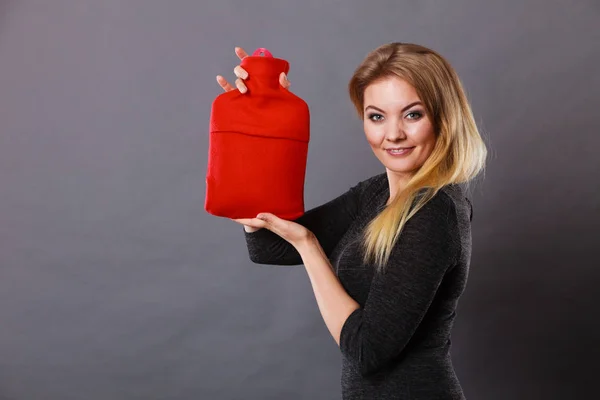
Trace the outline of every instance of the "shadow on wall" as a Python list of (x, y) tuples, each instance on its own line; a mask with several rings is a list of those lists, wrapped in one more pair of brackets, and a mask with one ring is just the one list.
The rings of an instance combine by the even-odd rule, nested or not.
[[(583, 398), (597, 390), (597, 361), (600, 357), (600, 348), (597, 344), (600, 333), (600, 324), (595, 317), (599, 298), (597, 286), (598, 272), (594, 267), (598, 254), (593, 243), (595, 237), (593, 225), (577, 219), (565, 217), (557, 219), (553, 229), (547, 229), (532, 241), (517, 237), (496, 254), (487, 254), (485, 258), (494, 262), (485, 268), (496, 271), (507, 270), (511, 272), (496, 274), (493, 279), (470, 282), (467, 297), (475, 301), (463, 300), (464, 313), (476, 318), (478, 332), (470, 331), (467, 325), (458, 324), (460, 330), (466, 330), (458, 336), (469, 337), (469, 344), (460, 347), (461, 356), (454, 358), (460, 369), (460, 359), (468, 359), (470, 365), (478, 364), (483, 367), (468, 379), (471, 395), (484, 394), (504, 379), (509, 383), (497, 389), (498, 398), (524, 399), (529, 398), (557, 399), (562, 398)], [(570, 242), (564, 237), (581, 237), (578, 241)], [(474, 258), (471, 265), (476, 266), (479, 262)]]

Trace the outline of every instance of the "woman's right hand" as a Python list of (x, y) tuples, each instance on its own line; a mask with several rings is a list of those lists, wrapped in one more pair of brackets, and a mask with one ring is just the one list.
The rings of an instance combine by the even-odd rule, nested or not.
[[(234, 72), (237, 77), (235, 84), (236, 88), (242, 93), (246, 93), (247, 88), (243, 81), (248, 78), (248, 72), (239, 65), (234, 68)], [(217, 75), (216, 79), (219, 85), (227, 92), (235, 89), (232, 85), (228, 83), (226, 79), (222, 75)], [(279, 82), (285, 89), (289, 89), (290, 83), (285, 73), (283, 71), (279, 77)], [(248, 55), (241, 47), (235, 47), (235, 53), (241, 60)]]

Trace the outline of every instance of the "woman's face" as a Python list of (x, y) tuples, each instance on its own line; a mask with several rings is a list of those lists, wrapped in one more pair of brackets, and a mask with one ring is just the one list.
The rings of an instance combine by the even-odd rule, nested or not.
[[(364, 91), (364, 129), (367, 140), (376, 156), (383, 164), (389, 172), (405, 181), (422, 166), (431, 153), (436, 142), (436, 138), (432, 122), (418, 96), (414, 87), (404, 80), (397, 77), (387, 77), (370, 84)], [(402, 154), (390, 154), (387, 150), (394, 148), (409, 148)]]

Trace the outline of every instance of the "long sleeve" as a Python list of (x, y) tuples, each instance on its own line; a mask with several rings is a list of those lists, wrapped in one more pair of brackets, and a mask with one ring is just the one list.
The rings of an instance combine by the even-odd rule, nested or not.
[(379, 370), (402, 352), (424, 317), (446, 272), (457, 262), (460, 252), (460, 246), (458, 232), (457, 211), (451, 198), (444, 193), (439, 192), (408, 221), (394, 246), (384, 274), (375, 272), (364, 307), (357, 309), (351, 313), (343, 325), (340, 335), (340, 351), (364, 377)]
[[(360, 210), (360, 199), (368, 179), (358, 183), (342, 194), (326, 203), (308, 210), (304, 214), (293, 221), (309, 229), (316, 237), (327, 256), (329, 256)], [(243, 230), (250, 258), (252, 262), (260, 264), (279, 265), (302, 265), (302, 260), (300, 255), (292, 245), (276, 234), (267, 229), (261, 229), (250, 233)]]

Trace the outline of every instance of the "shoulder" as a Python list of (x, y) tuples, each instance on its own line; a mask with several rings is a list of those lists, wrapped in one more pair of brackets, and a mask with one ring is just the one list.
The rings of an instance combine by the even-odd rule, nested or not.
[(446, 260), (450, 263), (454, 263), (459, 258), (461, 243), (457, 208), (451, 196), (445, 190), (440, 190), (407, 220), (400, 236), (405, 246), (400, 245), (405, 254), (407, 247), (420, 254), (426, 254), (430, 257)]
[(387, 183), (387, 177), (385, 173), (382, 173), (360, 180), (348, 189), (361, 197), (377, 192), (383, 188)]
[(359, 202), (362, 205), (367, 205), (371, 204), (372, 200), (388, 187), (387, 174), (384, 172), (359, 181), (353, 188), (357, 191)]
[(426, 262), (430, 264), (430, 271), (445, 271), (450, 265), (454, 265), (459, 258), (461, 251), (460, 231), (458, 226), (456, 208), (450, 196), (444, 190), (440, 190), (409, 218), (404, 225), (397, 240), (394, 244), (390, 256), (390, 262), (401, 264), (414, 261), (419, 263)]
[[(448, 184), (439, 189), (438, 191), (423, 208), (426, 208), (429, 213), (455, 214), (456, 218), (460, 219), (465, 212), (470, 213), (471, 209), (471, 204), (467, 196), (464, 188), (459, 184)], [(422, 189), (419, 194), (425, 193), (425, 189)]]
[(385, 172), (372, 176), (360, 182), (363, 188), (363, 192), (366, 194), (375, 194), (388, 187), (388, 181), (387, 174), (388, 173)]
[(375, 189), (375, 186), (382, 186), (384, 183), (387, 184), (387, 174), (384, 172), (361, 180), (355, 185), (361, 187), (365, 191), (367, 191)]
[(407, 220), (403, 230), (406, 235), (418, 238), (417, 242), (422, 242), (433, 241), (455, 245), (459, 242), (460, 234), (459, 212), (456, 203), (450, 194), (442, 188)]
[(419, 215), (420, 219), (427, 220), (439, 226), (443, 223), (447, 226), (454, 225), (456, 224), (457, 214), (457, 208), (456, 203), (451, 194), (444, 188), (442, 188), (420, 209), (417, 212), (414, 216)]
[(446, 195), (453, 203), (457, 213), (459, 222), (461, 225), (466, 224), (468, 225), (472, 219), (473, 213), (473, 207), (471, 201), (468, 196), (466, 189), (460, 184), (451, 184), (443, 187), (440, 191), (445, 193)]

